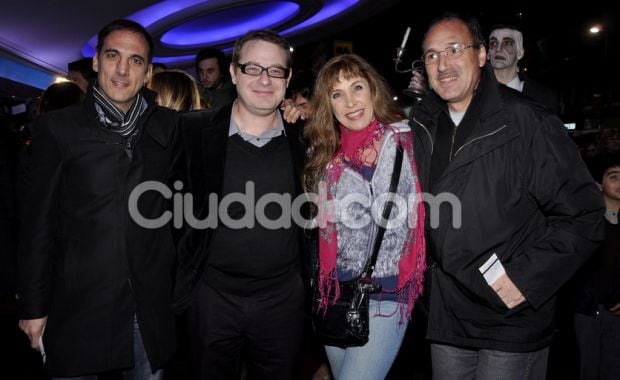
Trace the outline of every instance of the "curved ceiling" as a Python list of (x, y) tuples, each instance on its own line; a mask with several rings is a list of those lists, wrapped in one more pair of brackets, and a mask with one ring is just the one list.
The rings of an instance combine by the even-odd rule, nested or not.
[(36, 65), (57, 73), (65, 73), (67, 63), (85, 56), (93, 56), (97, 31), (112, 19), (127, 18), (139, 22), (153, 35), (155, 44), (154, 61), (178, 67), (190, 64), (198, 50), (205, 47), (215, 47), (230, 53), (235, 40), (250, 30), (268, 28), (276, 30), (294, 44), (307, 43), (321, 39), (355, 24), (398, 1), (394, 0), (214, 0), (173, 0), (159, 1), (137, 0), (108, 0), (96, 3), (79, 0), (50, 1), (22, 0), (3, 5), (0, 15), (0, 48), (16, 55)]

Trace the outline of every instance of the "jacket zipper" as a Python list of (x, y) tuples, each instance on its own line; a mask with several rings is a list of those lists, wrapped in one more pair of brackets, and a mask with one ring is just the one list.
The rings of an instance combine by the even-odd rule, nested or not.
[(432, 137), (430, 133), (423, 123), (422, 123), (414, 117), (413, 118), (413, 119), (417, 124), (421, 126), (426, 133), (430, 141), (430, 153), (432, 157), (434, 146), (434, 145)]
[(458, 127), (458, 125), (455, 125), (451, 135), (450, 153), (449, 156), (449, 162), (451, 162), (454, 157), (455, 155), (456, 157), (456, 152), (453, 156), (453, 150), (455, 142), (456, 135)]
[(454, 157), (459, 153), (461, 149), (477, 140), (488, 137), (497, 133), (503, 129), (506, 128), (506, 125), (503, 125), (503, 126), (494, 131), (493, 131), (489, 133), (475, 138), (469, 141), (464, 144), (455, 152)]

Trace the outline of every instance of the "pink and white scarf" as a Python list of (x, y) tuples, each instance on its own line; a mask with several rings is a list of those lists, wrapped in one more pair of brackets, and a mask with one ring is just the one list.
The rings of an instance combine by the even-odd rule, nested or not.
[[(392, 135), (397, 144), (401, 144), (405, 152), (409, 152), (411, 169), (415, 177), (415, 194), (417, 207), (410, 211), (408, 216), (409, 224), (415, 228), (408, 228), (399, 264), (397, 288), (393, 291), (398, 294), (398, 300), (401, 305), (407, 304), (406, 318), (410, 318), (415, 300), (422, 294), (423, 288), (424, 273), (426, 269), (424, 228), (425, 212), (420, 184), (417, 178), (417, 170), (413, 156), (411, 133), (401, 134), (388, 124), (383, 124), (374, 119), (368, 127), (360, 131), (351, 131), (340, 125), (341, 147), (329, 163), (326, 169), (324, 177), (328, 202), (335, 199), (337, 186), (340, 177), (346, 168), (353, 167), (360, 170), (364, 164), (362, 154), (369, 149), (374, 149), (376, 142), (380, 141), (388, 130), (394, 131)], [(318, 286), (320, 297), (320, 309), (324, 309), (335, 302), (340, 294), (336, 268), (338, 244), (336, 226), (332, 219), (328, 218), (320, 223), (319, 236), (319, 257), (320, 265)], [(319, 208), (325, 205), (319, 202)]]

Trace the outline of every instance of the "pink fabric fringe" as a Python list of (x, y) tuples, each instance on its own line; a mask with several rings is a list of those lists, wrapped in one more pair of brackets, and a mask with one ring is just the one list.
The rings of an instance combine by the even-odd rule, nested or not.
[[(415, 300), (423, 293), (424, 274), (426, 269), (425, 248), (426, 248), (424, 230), (425, 212), (419, 180), (416, 180), (415, 185), (417, 208), (411, 211), (408, 217), (409, 226), (415, 224), (413, 228), (408, 229), (400, 260), (397, 287), (393, 292), (398, 294), (398, 301), (401, 305), (401, 318), (405, 317), (410, 320)], [(324, 310), (339, 298), (340, 292), (336, 269), (337, 251), (337, 234), (335, 225), (333, 221), (333, 210), (327, 210), (324, 197), (320, 197), (319, 204), (319, 239), (319, 249), (320, 267), (318, 283), (320, 299), (319, 309)], [(341, 174), (349, 163), (345, 162), (345, 156), (342, 148), (327, 166), (326, 173), (327, 187), (326, 192), (327, 200), (333, 200), (336, 193), (336, 188)], [(388, 125), (380, 124), (376, 121), (365, 130), (365, 136), (356, 136), (359, 147), (355, 150), (360, 153), (384, 134), (387, 129), (393, 129)], [(394, 131), (393, 135), (397, 143), (401, 144), (411, 160), (411, 169), (417, 179), (418, 174), (413, 155), (413, 148), (410, 134), (402, 135)], [(349, 162), (361, 162), (358, 156)], [(341, 145), (351, 146), (350, 141)], [(341, 134), (342, 138), (346, 138), (345, 134)], [(403, 310), (407, 304), (406, 312)]]

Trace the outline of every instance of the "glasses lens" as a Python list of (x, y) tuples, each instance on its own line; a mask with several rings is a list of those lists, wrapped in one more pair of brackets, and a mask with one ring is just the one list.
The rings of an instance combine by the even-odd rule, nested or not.
[(269, 76), (277, 78), (284, 78), (286, 75), (288, 70), (283, 68), (277, 67), (269, 67), (267, 70)]
[(242, 71), (244, 73), (250, 75), (257, 76), (261, 74), (262, 72), (262, 68), (259, 66), (249, 64), (251, 65), (241, 65)]
[(289, 69), (284, 68), (276, 66), (265, 68), (261, 66), (253, 64), (238, 64), (238, 67), (241, 69), (242, 73), (253, 76), (260, 76), (264, 70), (266, 71), (268, 76), (276, 78), (284, 78), (289, 74)]
[(437, 61), (439, 56), (439, 53), (435, 52), (429, 52), (424, 55), (423, 59), (426, 65), (431, 64)]
[(454, 45), (451, 47), (446, 49), (445, 52), (447, 57), (451, 58), (455, 58), (459, 56), (463, 52), (462, 47), (461, 45)]

